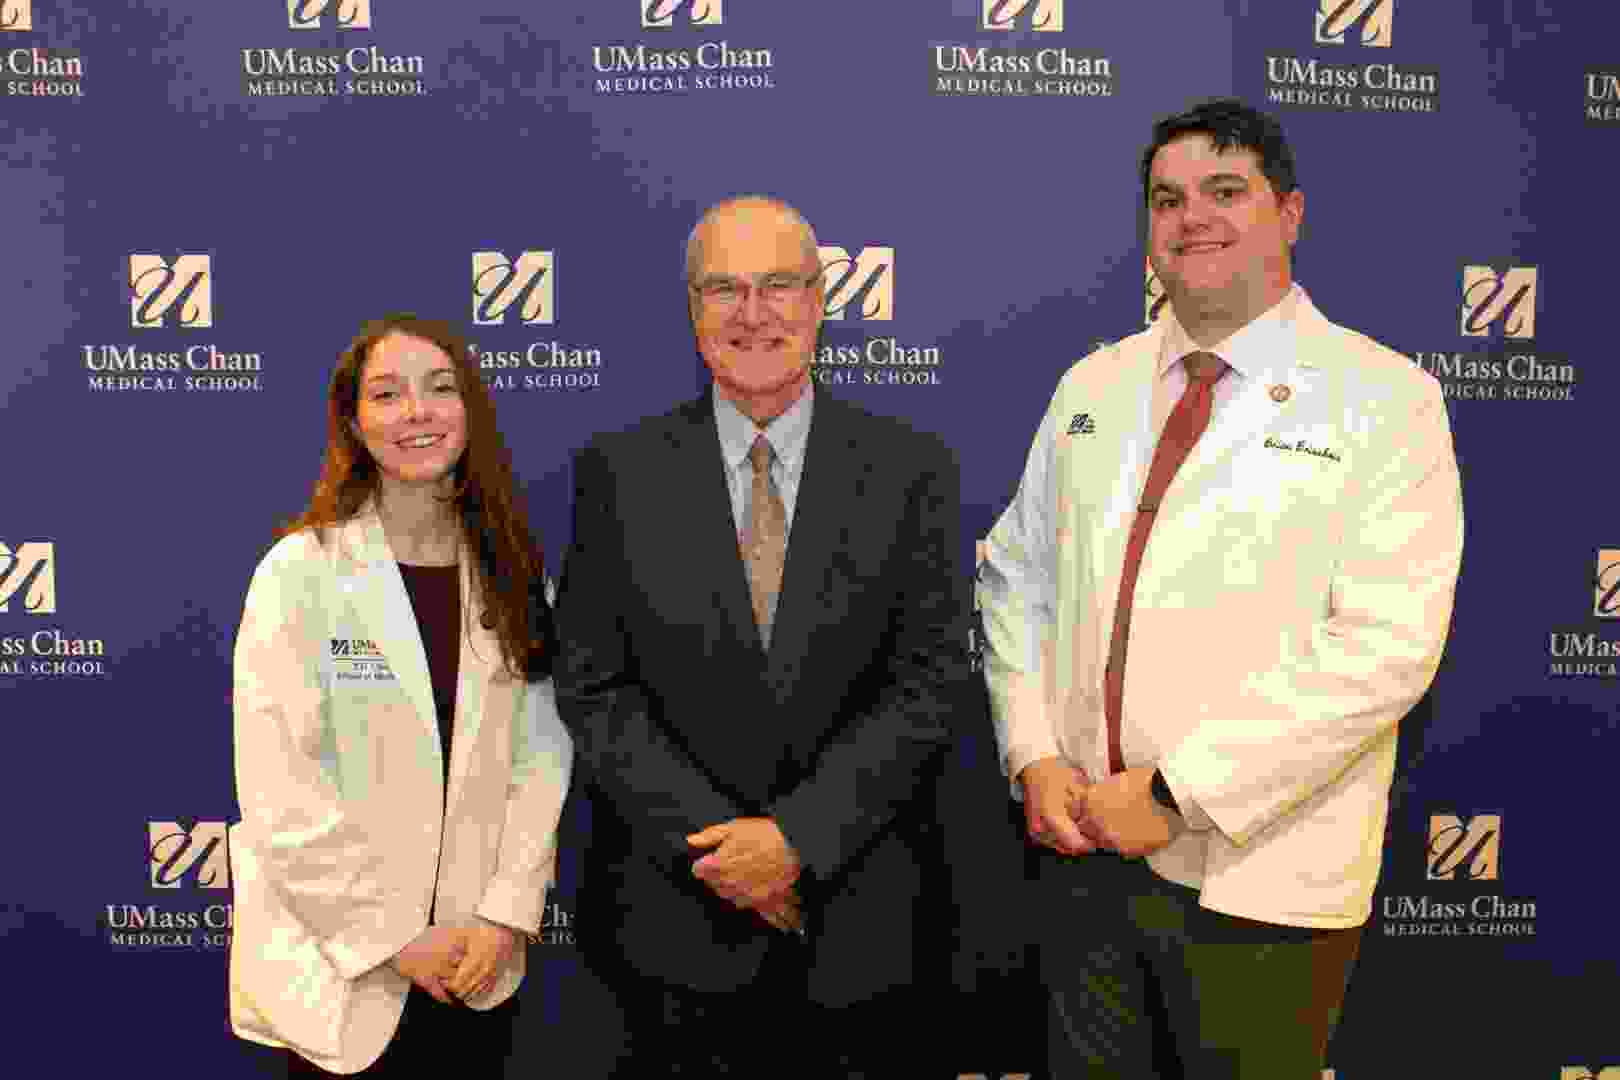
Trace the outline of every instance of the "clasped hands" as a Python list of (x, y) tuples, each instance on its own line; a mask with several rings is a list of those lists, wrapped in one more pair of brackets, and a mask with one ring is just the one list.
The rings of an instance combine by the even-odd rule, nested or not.
[(1154, 800), (1151, 789), (1154, 767), (1128, 769), (1093, 784), (1084, 770), (1059, 757), (1049, 757), (1027, 765), (1018, 775), (1024, 791), (1026, 824), (1029, 840), (1068, 856), (1109, 849), (1127, 857), (1145, 855), (1165, 847), (1186, 827), (1183, 819)]
[(450, 1004), (488, 992), (520, 944), (520, 933), (508, 927), (475, 918), (470, 922), (459, 925), (429, 926), (391, 960), (393, 968), (440, 1002)]
[(708, 827), (685, 838), (690, 847), (697, 850), (712, 849), (693, 863), (692, 873), (716, 894), (741, 909), (752, 910), (771, 926), (787, 932), (802, 932), (803, 920), (796, 884), (802, 868), (799, 857), (773, 819), (756, 817), (736, 819)]

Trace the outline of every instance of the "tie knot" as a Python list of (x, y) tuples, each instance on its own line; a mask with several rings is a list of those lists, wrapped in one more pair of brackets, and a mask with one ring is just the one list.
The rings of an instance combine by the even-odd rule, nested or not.
[(1228, 368), (1227, 363), (1216, 354), (1200, 351), (1196, 351), (1186, 355), (1182, 360), (1191, 380), (1199, 382), (1213, 382), (1219, 379)]
[(748, 456), (754, 472), (757, 474), (768, 471), (769, 466), (773, 457), (773, 448), (765, 435), (759, 434), (749, 451)]

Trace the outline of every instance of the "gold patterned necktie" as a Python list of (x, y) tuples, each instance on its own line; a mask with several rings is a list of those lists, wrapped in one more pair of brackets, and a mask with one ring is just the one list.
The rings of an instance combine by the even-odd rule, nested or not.
[(1167, 420), (1158, 443), (1129, 536), (1120, 583), (1104, 685), (1104, 701), (1107, 726), (1110, 773), (1124, 771), (1120, 731), (1124, 676), (1134, 592), (1142, 557), (1163, 496), (1173, 478), (1209, 424), (1215, 385), (1228, 369), (1227, 363), (1214, 353), (1193, 352), (1183, 358), (1189, 384)]
[(773, 450), (765, 435), (759, 434), (748, 454), (753, 473), (751, 495), (741, 547), (747, 571), (754, 615), (763, 646), (768, 650), (785, 560), (786, 528), (785, 507), (770, 472)]

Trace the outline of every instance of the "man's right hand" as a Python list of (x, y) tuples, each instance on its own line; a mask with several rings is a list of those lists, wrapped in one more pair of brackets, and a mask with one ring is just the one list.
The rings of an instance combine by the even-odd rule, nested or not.
[(1017, 776), (1023, 790), (1027, 831), (1030, 841), (1067, 855), (1085, 854), (1098, 849), (1097, 834), (1086, 822), (1075, 820), (1070, 813), (1069, 807), (1083, 805), (1085, 789), (1091, 784), (1085, 770), (1060, 757), (1048, 757), (1027, 765)]
[(446, 988), (467, 950), (465, 928), (446, 926), (429, 926), (389, 962), (394, 970), (443, 1004), (454, 1004)]

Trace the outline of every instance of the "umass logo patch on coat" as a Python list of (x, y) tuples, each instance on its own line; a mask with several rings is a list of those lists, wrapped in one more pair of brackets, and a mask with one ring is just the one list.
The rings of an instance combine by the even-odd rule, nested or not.
[(331, 638), (329, 656), (335, 678), (341, 682), (395, 681), (396, 677), (389, 666), (386, 658), (373, 640), (361, 638)]

